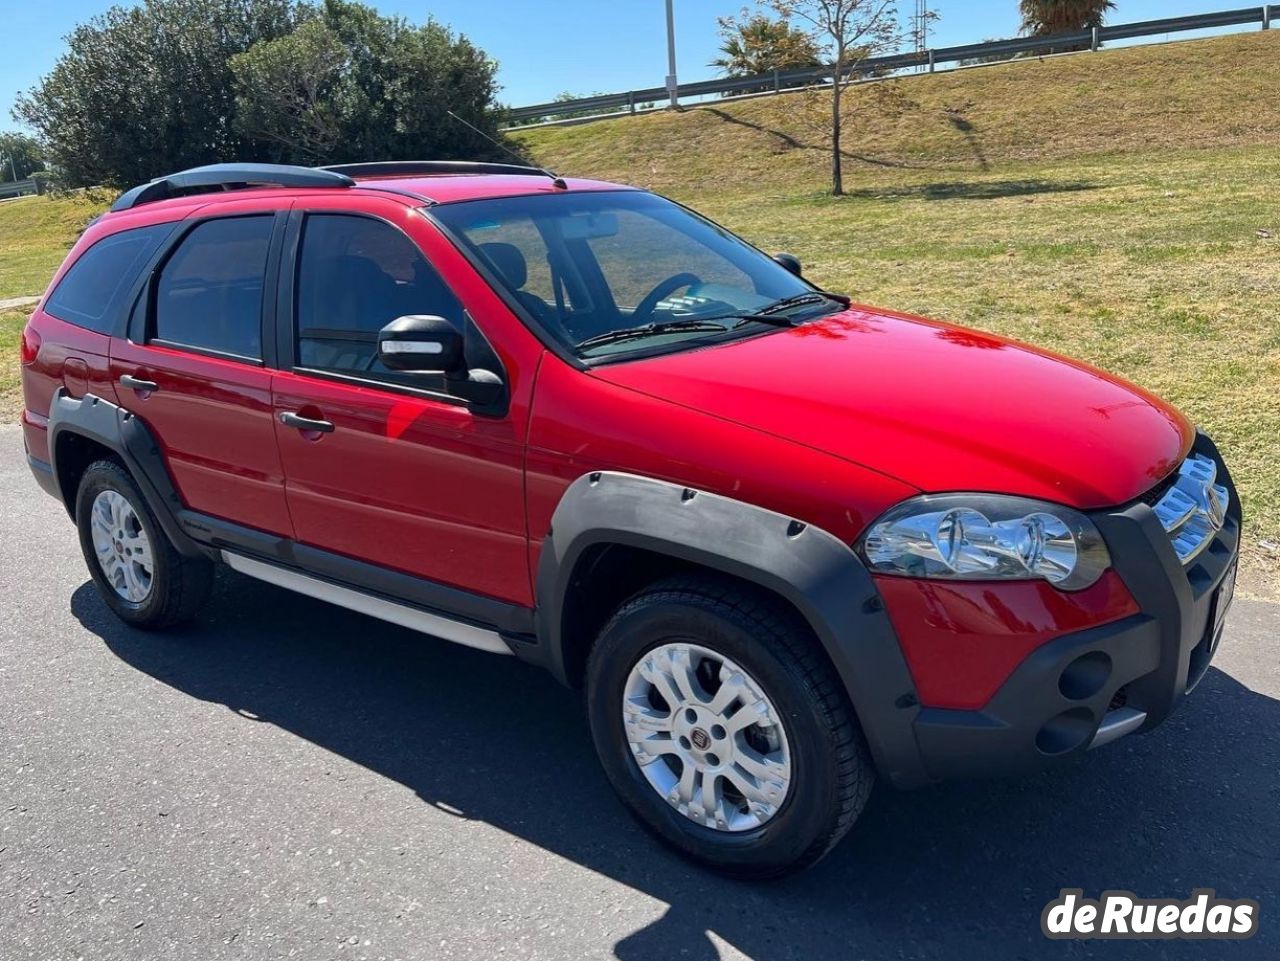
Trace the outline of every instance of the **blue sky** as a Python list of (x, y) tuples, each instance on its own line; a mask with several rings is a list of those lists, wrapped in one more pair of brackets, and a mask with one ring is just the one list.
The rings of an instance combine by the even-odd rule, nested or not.
[[(468, 36), (499, 61), (503, 101), (515, 105), (546, 101), (566, 90), (582, 95), (662, 85), (666, 70), (664, 0), (372, 0), (376, 8), (421, 22), (430, 14)], [(8, 116), (16, 94), (31, 87), (52, 65), (64, 48), (62, 38), (77, 24), (110, 7), (108, 0), (59, 0), (50, 4), (25, 0), (0, 0), (0, 130), (18, 126)], [(1017, 0), (931, 0), (942, 19), (934, 25), (933, 45), (940, 46), (1015, 35), (1018, 27)], [(716, 72), (707, 66), (718, 46), (716, 17), (740, 11), (744, 0), (675, 0), (680, 80), (710, 79)], [(1247, 4), (1240, 0), (1119, 0), (1110, 22), (1125, 22), (1236, 8)], [(907, 13), (914, 6), (903, 0)]]

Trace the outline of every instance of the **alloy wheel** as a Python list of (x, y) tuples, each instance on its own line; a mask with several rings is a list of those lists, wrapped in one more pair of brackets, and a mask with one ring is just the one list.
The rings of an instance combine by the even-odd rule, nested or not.
[(741, 832), (761, 827), (778, 813), (788, 796), (791, 782), (791, 762), (787, 736), (777, 711), (759, 683), (733, 661), (707, 648), (687, 643), (665, 643), (646, 652), (630, 671), (624, 690), (623, 717), (626, 736), (637, 764), (651, 787), (687, 819), (721, 832)]
[(136, 511), (123, 495), (113, 490), (103, 490), (95, 497), (91, 509), (91, 533), (93, 545), (99, 567), (106, 580), (121, 598), (135, 604), (143, 603), (151, 593), (154, 573), (152, 546)]

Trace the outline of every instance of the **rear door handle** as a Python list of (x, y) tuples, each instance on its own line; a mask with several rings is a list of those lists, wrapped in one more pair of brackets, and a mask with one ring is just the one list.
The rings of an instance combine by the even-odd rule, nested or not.
[(280, 421), (283, 425), (305, 431), (311, 431), (325, 433), (334, 432), (334, 423), (324, 420), (307, 418), (293, 412), (282, 412), (279, 416)]
[(123, 387), (139, 391), (148, 392), (154, 392), (158, 390), (158, 384), (152, 381), (142, 379), (126, 374), (119, 377), (119, 384)]

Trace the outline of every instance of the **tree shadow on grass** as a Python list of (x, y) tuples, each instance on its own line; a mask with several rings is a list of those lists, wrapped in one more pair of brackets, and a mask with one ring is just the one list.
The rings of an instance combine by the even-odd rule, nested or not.
[(188, 630), (159, 639), (116, 621), (88, 582), (71, 597), (72, 613), (127, 665), (189, 695), (272, 724), (409, 787), (427, 804), (495, 827), (668, 904), (663, 918), (611, 945), (620, 961), (672, 958), (707, 961), (720, 957), (709, 931), (756, 961), (808, 958), (944, 958), (951, 961), (1052, 957), (1205, 958), (1218, 946), (1194, 942), (1090, 942), (1060, 946), (1045, 941), (1038, 928), (1041, 909), (1064, 887), (1129, 890), (1146, 897), (1187, 897), (1193, 887), (1215, 887), (1221, 896), (1261, 900), (1262, 932), (1230, 951), (1235, 958), (1275, 958), (1280, 951), (1280, 926), (1271, 915), (1280, 905), (1280, 751), (1280, 704), (1214, 669), (1176, 715), (1150, 736), (1128, 738), (1071, 766), (1023, 779), (948, 785), (906, 794), (880, 789), (847, 840), (814, 870), (779, 883), (749, 884), (724, 880), (669, 854), (626, 816), (598, 768), (577, 696), (526, 664), (449, 645), (224, 571), (206, 614)]
[[(749, 128), (766, 134), (788, 149), (819, 151), (830, 155), (830, 145), (805, 143), (788, 133), (743, 119), (718, 108), (700, 105), (699, 108), (714, 115), (725, 122)], [(853, 160), (874, 166), (898, 169), (930, 169), (929, 165), (914, 164), (902, 161), (897, 161), (842, 149), (841, 156), (846, 159)]]
[(1098, 184), (1080, 181), (1056, 181), (1037, 179), (1020, 180), (930, 183), (889, 187), (848, 190), (845, 196), (877, 200), (984, 200), (1045, 194), (1081, 192), (1100, 189)]

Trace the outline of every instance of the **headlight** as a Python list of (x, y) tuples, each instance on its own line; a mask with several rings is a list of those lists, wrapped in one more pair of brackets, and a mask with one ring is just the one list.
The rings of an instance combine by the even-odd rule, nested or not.
[(872, 525), (860, 541), (859, 550), (874, 573), (957, 580), (1044, 579), (1064, 590), (1077, 590), (1094, 584), (1110, 564), (1109, 554), (1095, 526), (1085, 515), (1066, 507), (1018, 497), (980, 494), (923, 495), (895, 506)]

